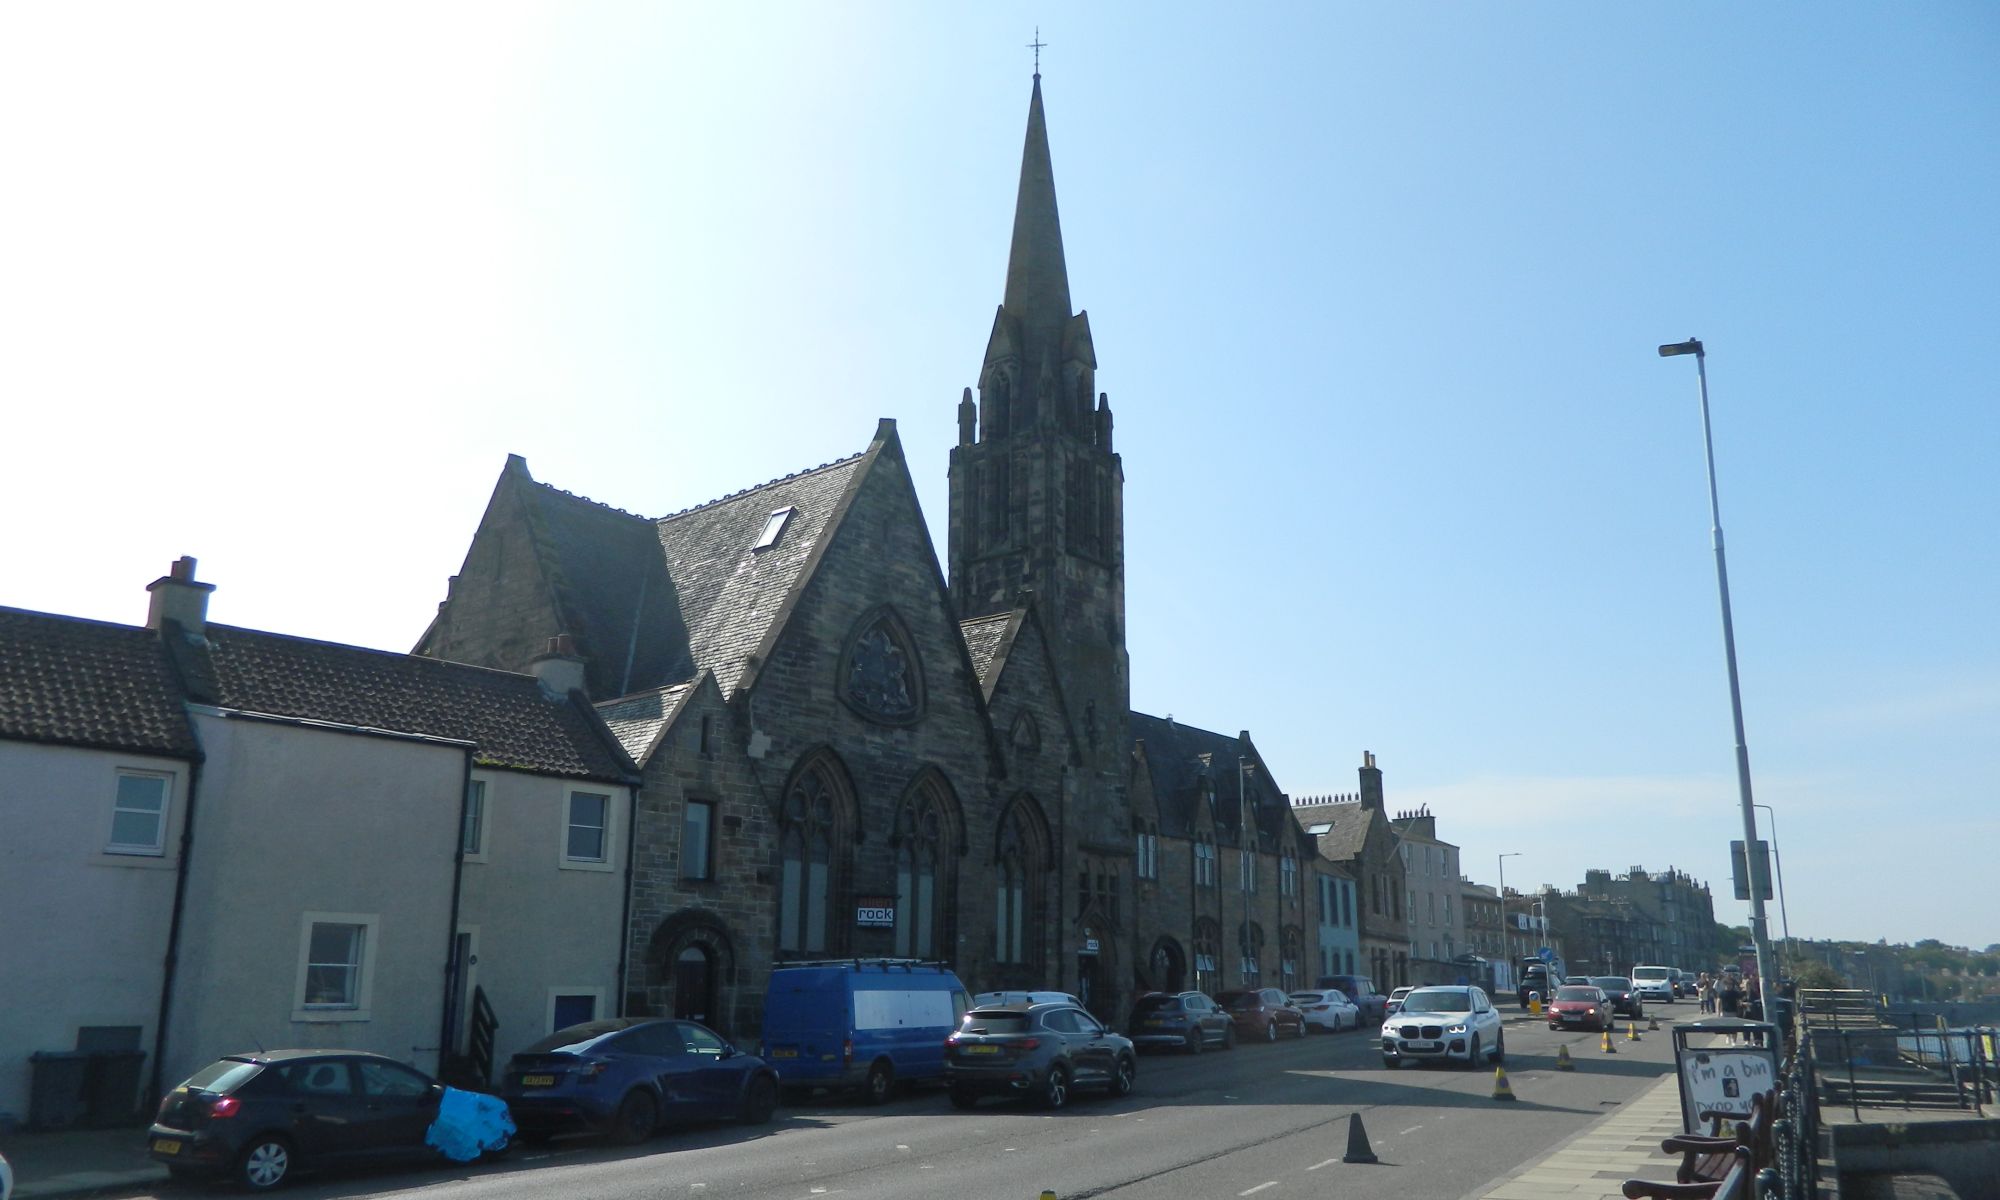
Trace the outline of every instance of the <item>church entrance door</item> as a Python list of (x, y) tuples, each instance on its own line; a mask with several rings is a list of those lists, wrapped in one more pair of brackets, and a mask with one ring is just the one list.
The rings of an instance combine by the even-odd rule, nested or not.
[(714, 1009), (714, 972), (712, 960), (706, 949), (698, 945), (690, 945), (681, 950), (673, 966), (673, 1016), (712, 1025), (711, 1014)]
[(1106, 1017), (1098, 1011), (1100, 1006), (1099, 998), (1103, 995), (1102, 972), (1098, 955), (1087, 953), (1078, 955), (1078, 976), (1077, 997), (1084, 1007), (1102, 1020)]

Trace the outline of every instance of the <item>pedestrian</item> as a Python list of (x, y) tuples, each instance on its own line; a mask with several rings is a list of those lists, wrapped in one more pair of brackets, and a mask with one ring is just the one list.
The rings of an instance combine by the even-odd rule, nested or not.
[(1734, 1018), (1738, 1017), (1742, 994), (1737, 975), (1724, 974), (1719, 993), (1720, 1010), (1723, 1016)]
[(1700, 1011), (1705, 1014), (1712, 1014), (1715, 1010), (1715, 988), (1714, 979), (1705, 971), (1700, 974), (1698, 981), (1698, 998)]

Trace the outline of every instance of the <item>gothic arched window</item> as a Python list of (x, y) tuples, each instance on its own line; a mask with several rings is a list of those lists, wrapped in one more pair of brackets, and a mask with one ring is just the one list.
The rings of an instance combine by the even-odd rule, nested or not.
[(1002, 964), (1035, 965), (1039, 958), (1040, 939), (1033, 933), (1040, 921), (1037, 902), (1038, 885), (1045, 868), (1040, 831), (1034, 818), (1033, 801), (1024, 796), (1008, 808), (998, 832), (996, 855), (996, 888), (995, 959)]
[(951, 869), (957, 838), (949, 798), (937, 782), (928, 780), (914, 789), (899, 811), (894, 834), (897, 886), (895, 954), (906, 957), (936, 957), (948, 940), (951, 900), (955, 890)]
[(1212, 918), (1200, 918), (1194, 923), (1193, 938), (1195, 965), (1193, 989), (1211, 995), (1217, 991), (1220, 982), (1218, 965), (1220, 952), (1221, 933), (1218, 925)]
[(847, 838), (847, 801), (832, 764), (822, 760), (809, 763), (786, 789), (779, 814), (780, 876), (778, 949), (782, 952), (817, 952), (838, 948), (830, 944), (831, 915), (835, 910), (837, 864), (843, 860)]
[(1281, 930), (1280, 943), (1280, 987), (1289, 993), (1302, 984), (1299, 976), (1304, 943), (1302, 930), (1288, 926)]

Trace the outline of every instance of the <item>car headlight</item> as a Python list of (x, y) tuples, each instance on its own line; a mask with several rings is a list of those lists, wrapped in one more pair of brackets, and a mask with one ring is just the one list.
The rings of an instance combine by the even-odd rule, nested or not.
[(1462, 1022), (1452, 1025), (1447, 1028), (1447, 1034), (1465, 1034), (1468, 1030), (1468, 1025)]

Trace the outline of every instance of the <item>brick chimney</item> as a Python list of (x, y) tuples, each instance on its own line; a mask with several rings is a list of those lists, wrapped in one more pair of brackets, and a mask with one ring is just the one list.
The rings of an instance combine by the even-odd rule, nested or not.
[(530, 673), (536, 677), (545, 692), (554, 698), (567, 698), (572, 691), (585, 691), (585, 660), (576, 654), (572, 636), (564, 633), (550, 638), (544, 653), (531, 660)]
[(1364, 808), (1383, 809), (1384, 801), (1381, 770), (1376, 766), (1375, 757), (1371, 752), (1364, 751), (1363, 763), (1359, 771), (1359, 780), (1360, 786), (1359, 801)]
[(167, 621), (175, 622), (191, 635), (199, 637), (204, 635), (209, 594), (214, 590), (214, 585), (195, 581), (196, 558), (184, 555), (173, 563), (168, 573), (147, 586), (150, 597), (149, 610), (146, 627), (158, 633)]

